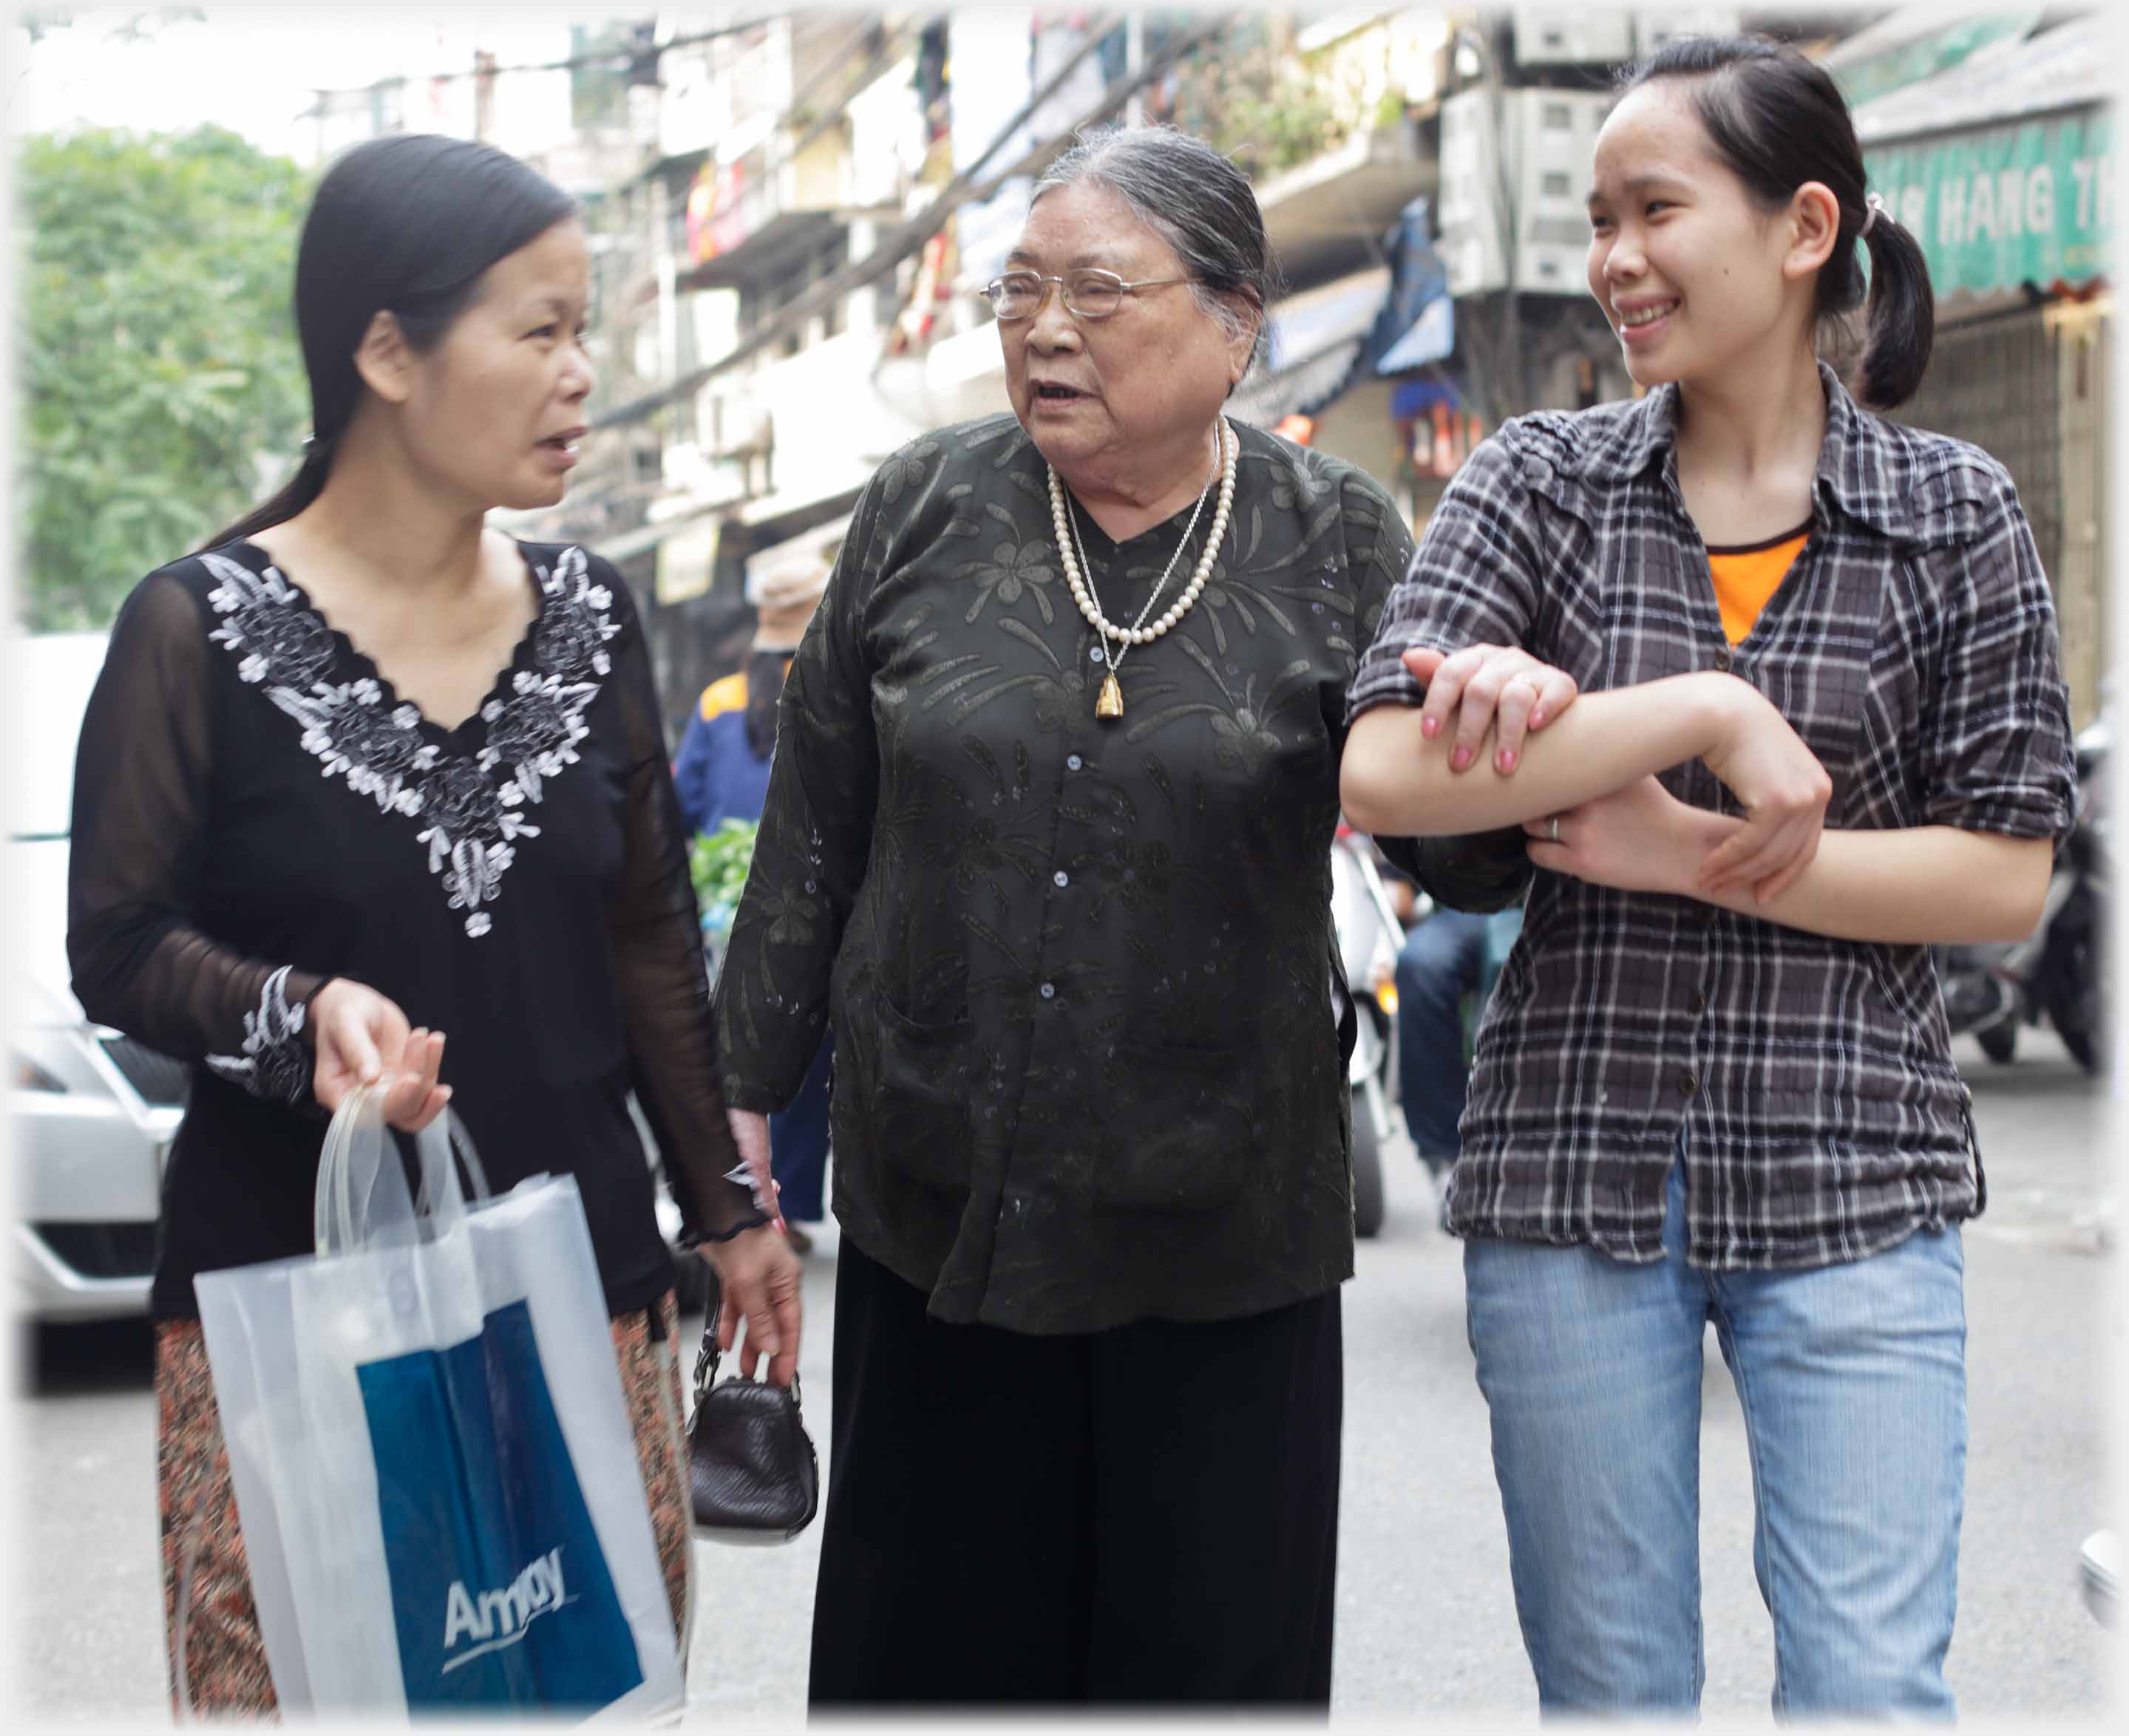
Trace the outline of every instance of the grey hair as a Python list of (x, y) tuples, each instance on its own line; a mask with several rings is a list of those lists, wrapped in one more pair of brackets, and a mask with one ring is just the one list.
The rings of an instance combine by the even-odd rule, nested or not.
[(1041, 174), (1031, 193), (1030, 207), (1051, 190), (1084, 183), (1112, 192), (1169, 245), (1193, 279), (1192, 293), (1200, 308), (1236, 338), (1250, 334), (1252, 322), (1236, 299), (1255, 303), (1255, 337), (1244, 376), (1264, 358), (1269, 343), (1269, 308), (1284, 288), (1254, 191), (1244, 173), (1207, 143), (1170, 125), (1105, 128), (1078, 135), (1077, 142)]

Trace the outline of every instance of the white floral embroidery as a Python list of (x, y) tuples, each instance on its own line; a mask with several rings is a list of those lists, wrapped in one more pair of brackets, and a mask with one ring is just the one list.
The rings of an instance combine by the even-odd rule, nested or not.
[(492, 930), (491, 906), (515, 857), (514, 840), (541, 833), (522, 810), (541, 802), (548, 784), (580, 758), (576, 747), (589, 731), (583, 716), (612, 668), (606, 644), (621, 630), (611, 620), (612, 592), (592, 582), (584, 550), (572, 546), (549, 568), (534, 566), (543, 601), (530, 639), (533, 668), (513, 673), (509, 695), (483, 704), (486, 743), (474, 756), (450, 754), (423, 736), (419, 708), (407, 702), (387, 708), (383, 686), (369, 676), (336, 683), (327, 678), (337, 654), (331, 630), (274, 566), (260, 573), (219, 553), (200, 557), (219, 583), (209, 598), (223, 622), (210, 636), (239, 656), (239, 674), (302, 726), (302, 745), (321, 761), (321, 776), (341, 778), (383, 810), (422, 820), (417, 836), (454, 911), (466, 911), (465, 932), (475, 939)]
[(721, 1178), (726, 1182), (749, 1189), (756, 1210), (771, 1217), (778, 1215), (776, 1199), (779, 1187), (770, 1176), (757, 1172), (746, 1159), (743, 1159)]
[(310, 1054), (300, 1038), (307, 1020), (306, 1008), (287, 1001), (285, 990), (291, 968), (281, 967), (264, 981), (259, 1011), (244, 1014), (241, 1056), (208, 1053), (204, 1058), (211, 1069), (259, 1097), (292, 1105), (302, 1102), (311, 1090), (312, 1067)]

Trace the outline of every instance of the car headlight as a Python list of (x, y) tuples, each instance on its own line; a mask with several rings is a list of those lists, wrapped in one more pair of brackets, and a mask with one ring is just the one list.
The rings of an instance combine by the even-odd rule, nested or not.
[(64, 1095), (69, 1088), (62, 1080), (31, 1058), (11, 1049), (11, 1086), (13, 1089)]

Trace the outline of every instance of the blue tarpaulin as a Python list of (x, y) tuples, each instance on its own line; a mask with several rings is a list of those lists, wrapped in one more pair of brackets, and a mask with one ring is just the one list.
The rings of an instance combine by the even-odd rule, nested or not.
[(1398, 224), (1383, 240), (1392, 265), (1391, 288), (1349, 370), (1335, 388), (1303, 408), (1304, 414), (1317, 415), (1363, 379), (1398, 374), (1441, 361), (1453, 351), (1455, 338), (1454, 307), (1444, 267), (1431, 243), (1431, 198), (1423, 195), (1413, 198), (1402, 210)]

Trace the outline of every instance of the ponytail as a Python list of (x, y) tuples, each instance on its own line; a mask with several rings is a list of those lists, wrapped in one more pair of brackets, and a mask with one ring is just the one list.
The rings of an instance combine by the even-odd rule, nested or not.
[(217, 549), (235, 540), (249, 539), (257, 533), (294, 517), (317, 499), (321, 493), (331, 468), (331, 452), (328, 444), (314, 438), (307, 441), (303, 459), (293, 477), (276, 492), (202, 544), (195, 553)]
[(1890, 410), (1912, 397), (1922, 380), (1931, 353), (1934, 335), (1934, 299), (1925, 256), (1917, 239), (1893, 220), (1889, 211), (1873, 203), (1874, 214), (1862, 235), (1871, 265), (1865, 344), (1850, 387), (1859, 402), (1876, 411)]

